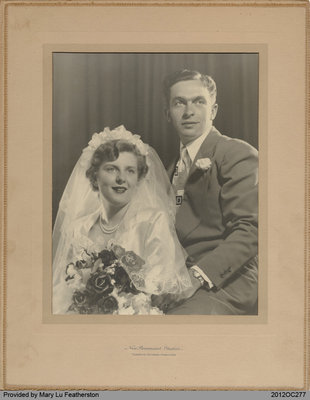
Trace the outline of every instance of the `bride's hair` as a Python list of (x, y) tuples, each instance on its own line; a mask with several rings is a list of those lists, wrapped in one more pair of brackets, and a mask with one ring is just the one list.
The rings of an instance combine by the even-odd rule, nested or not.
[(90, 166), (86, 172), (86, 177), (90, 180), (93, 190), (98, 191), (97, 178), (96, 176), (99, 169), (102, 164), (109, 161), (113, 161), (117, 160), (121, 152), (127, 152), (131, 153), (135, 155), (137, 159), (138, 171), (138, 180), (142, 179), (146, 175), (148, 171), (148, 167), (146, 161), (146, 157), (142, 155), (136, 146), (132, 143), (126, 140), (118, 139), (120, 140), (112, 140), (102, 144), (96, 149), (92, 157), (90, 162)]

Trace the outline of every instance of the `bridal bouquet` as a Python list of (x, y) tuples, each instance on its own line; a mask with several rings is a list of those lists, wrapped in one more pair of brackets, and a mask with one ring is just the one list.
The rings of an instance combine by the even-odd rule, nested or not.
[(146, 314), (156, 315), (163, 313), (157, 308), (151, 306), (150, 295), (144, 293), (138, 290), (126, 270), (130, 272), (131, 277), (143, 287), (143, 278), (137, 274), (145, 262), (138, 255), (131, 251), (125, 251), (125, 249), (117, 245), (112, 245), (110, 249), (104, 249), (98, 253), (89, 253), (84, 249), (80, 259), (73, 263), (68, 264), (66, 270), (66, 281), (69, 287), (73, 288), (72, 303), (68, 309), (68, 313), (90, 314), (116, 314), (123, 315)]

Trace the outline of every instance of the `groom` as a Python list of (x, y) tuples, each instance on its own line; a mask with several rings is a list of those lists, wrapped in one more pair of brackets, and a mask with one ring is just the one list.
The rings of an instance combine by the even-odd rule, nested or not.
[(196, 291), (193, 296), (180, 305), (170, 310), (168, 314), (216, 314), (220, 315), (257, 314), (257, 284), (258, 272), (257, 253), (258, 217), (257, 213), (258, 193), (258, 155), (256, 149), (245, 142), (222, 135), (212, 124), (218, 109), (216, 102), (216, 85), (213, 79), (196, 71), (183, 70), (169, 76), (163, 81), (167, 106), (166, 113), (168, 121), (180, 138), (180, 158), (171, 168), (170, 175), (175, 192), (177, 205), (176, 228), (179, 239), (189, 256), (187, 262), (192, 281)]

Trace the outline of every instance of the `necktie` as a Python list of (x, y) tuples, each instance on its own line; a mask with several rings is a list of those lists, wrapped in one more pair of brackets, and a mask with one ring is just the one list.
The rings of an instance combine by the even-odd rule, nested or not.
[(185, 184), (187, 179), (191, 164), (190, 156), (189, 155), (186, 147), (182, 146), (180, 153), (180, 158), (176, 166), (176, 168), (173, 176), (172, 183), (175, 192), (176, 198), (176, 205), (181, 205), (183, 197)]

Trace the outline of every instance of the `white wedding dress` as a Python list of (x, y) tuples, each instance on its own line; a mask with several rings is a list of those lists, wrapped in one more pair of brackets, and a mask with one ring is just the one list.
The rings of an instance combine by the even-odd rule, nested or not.
[[(174, 228), (175, 200), (168, 177), (160, 160), (155, 151), (148, 146), (147, 161), (149, 170), (147, 175), (140, 184), (137, 193), (131, 201), (127, 211), (112, 239), (113, 243), (121, 246), (127, 251), (133, 251), (145, 261), (141, 269), (133, 274), (127, 271), (137, 289), (149, 294), (157, 294), (172, 293), (185, 298), (191, 296), (193, 292), (191, 281), (185, 263), (186, 255), (180, 245)], [(88, 253), (101, 251), (107, 247), (108, 243), (101, 237), (94, 241), (90, 239), (90, 232), (100, 215), (105, 215), (105, 210), (97, 192), (93, 191), (85, 174), (91, 154), (87, 147), (76, 165), (68, 182), (60, 203), (53, 233), (53, 314), (65, 314), (72, 301), (73, 288), (69, 288), (65, 281), (67, 265), (81, 258), (81, 254), (86, 250)]]

